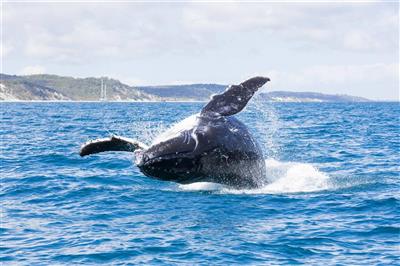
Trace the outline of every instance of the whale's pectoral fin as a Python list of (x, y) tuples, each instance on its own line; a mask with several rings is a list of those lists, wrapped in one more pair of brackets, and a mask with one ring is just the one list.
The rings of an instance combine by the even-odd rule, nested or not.
[(223, 116), (228, 116), (233, 115), (239, 112), (243, 109), (254, 94), (257, 90), (271, 79), (264, 77), (254, 77), (245, 81), (239, 85), (232, 85), (227, 88), (222, 94), (214, 95), (206, 106), (203, 107), (201, 114), (209, 113), (217, 113)]
[(120, 151), (133, 152), (138, 149), (147, 149), (146, 145), (136, 141), (126, 138), (118, 136), (111, 136), (110, 138), (98, 139), (88, 142), (82, 145), (80, 151), (80, 156), (84, 156), (97, 153), (108, 151)]

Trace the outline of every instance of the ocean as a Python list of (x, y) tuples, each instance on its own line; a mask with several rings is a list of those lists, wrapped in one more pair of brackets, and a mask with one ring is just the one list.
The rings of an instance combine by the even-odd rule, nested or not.
[(186, 117), (199, 111), (204, 103), (113, 103), (109, 102), (87, 103), (1, 103), (1, 154), (1, 185), (0, 189), (1, 209), (0, 260), (3, 265), (85, 265), (100, 264), (123, 265), (294, 265), (394, 265), (400, 263), (399, 159), (400, 145), (400, 103), (263, 103), (253, 99), (247, 109), (236, 116), (249, 127), (262, 146), (266, 160), (268, 185), (252, 190), (237, 190), (212, 183), (201, 183), (185, 185), (159, 181), (145, 177), (132, 162), (134, 158), (132, 153), (107, 153), (81, 158), (78, 153), (81, 144), (91, 139), (117, 134), (149, 143), (163, 130)]

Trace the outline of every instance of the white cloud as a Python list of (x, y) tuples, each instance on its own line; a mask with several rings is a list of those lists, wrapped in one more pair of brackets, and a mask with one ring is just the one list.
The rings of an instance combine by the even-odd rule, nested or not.
[(399, 48), (398, 3), (305, 3), (247, 3), (243, 2), (215, 3), (59, 3), (8, 3), (3, 5), (4, 38), (3, 42), (4, 64), (10, 73), (16, 73), (26, 65), (34, 66), (38, 63), (51, 73), (76, 76), (94, 76), (105, 75), (122, 79), (131, 84), (162, 84), (181, 83), (185, 80), (226, 83), (237, 81), (263, 69), (276, 69), (270, 72), (272, 80), (271, 86), (286, 90), (334, 90), (354, 94), (346, 89), (364, 85), (372, 91), (376, 84), (370, 85), (371, 81), (382, 84), (392, 90), (397, 89), (398, 75), (392, 73), (393, 68), (399, 69), (393, 62), (398, 62)]
[[(335, 93), (353, 94), (360, 95), (365, 95), (373, 98), (382, 99), (394, 98), (399, 93), (391, 89), (399, 86), (399, 64), (391, 63), (393, 64), (376, 63), (378, 64), (352, 65), (321, 65), (308, 67), (299, 71), (288, 72), (275, 70), (268, 73), (271, 79), (271, 90), (278, 90), (309, 91), (332, 93), (332, 89), (336, 89)], [(365, 90), (366, 84), (373, 84), (378, 91), (383, 92), (378, 96), (374, 96), (376, 91), (370, 91), (367, 95)]]
[(2, 57), (2, 58), (8, 55), (13, 51), (13, 47), (9, 44), (5, 43), (2, 42), (0, 45), (1, 45), (0, 52), (0, 57)]
[(41, 58), (53, 61), (85, 61), (98, 57), (136, 58), (142, 56), (172, 53), (196, 52), (223, 46), (218, 40), (221, 35), (233, 36), (250, 31), (257, 31), (261, 34), (267, 35), (266, 39), (270, 38), (287, 40), (288, 46), (299, 44), (310, 46), (321, 46), (342, 49), (383, 52), (397, 48), (398, 40), (398, 13), (395, 3), (326, 4), (310, 3), (233, 3), (175, 3), (170, 5), (150, 3), (104, 3), (100, 4), (86, 3), (67, 3), (5, 4), (4, 14), (5, 40), (19, 44), (16, 50), (23, 51), (28, 57)]
[(256, 31), (269, 34), (270, 38), (282, 38), (295, 43), (301, 43), (311, 46), (323, 46), (338, 49), (345, 49), (363, 51), (374, 51), (383, 52), (387, 49), (398, 49), (398, 4), (394, 3), (319, 3), (285, 3), (281, 4), (275, 3), (239, 3), (201, 4), (195, 3), (185, 7), (183, 19), (188, 32), (195, 34), (220, 34), (226, 32), (234, 32), (238, 34), (249, 31)]
[(54, 62), (80, 63), (97, 58), (116, 58), (122, 59), (143, 57), (144, 56), (180, 52), (185, 46), (197, 43), (191, 37), (183, 32), (179, 18), (181, 12), (180, 5), (170, 6), (166, 5), (161, 8), (154, 8), (154, 4), (132, 3), (112, 3), (92, 4), (88, 3), (62, 4), (49, 4), (37, 3), (24, 5), (12, 4), (7, 4), (5, 10), (5, 39), (20, 42), (18, 50), (30, 58), (41, 58)]
[(44, 74), (46, 70), (44, 67), (38, 65), (35, 65), (31, 66), (27, 66), (22, 69), (19, 74), (24, 75), (40, 74)]
[(294, 84), (306, 84), (311, 82), (317, 82), (323, 84), (342, 83), (353, 82), (368, 81), (370, 82), (397, 76), (396, 69), (399, 66), (395, 64), (386, 64), (378, 63), (380, 64), (366, 65), (325, 65), (310, 67), (300, 72), (300, 74), (293, 77), (291, 79)]

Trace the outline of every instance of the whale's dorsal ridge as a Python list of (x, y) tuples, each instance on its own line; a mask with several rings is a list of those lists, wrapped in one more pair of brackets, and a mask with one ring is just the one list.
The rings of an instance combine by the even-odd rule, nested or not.
[(238, 85), (232, 85), (227, 88), (223, 93), (219, 94), (213, 96), (210, 101), (207, 105), (202, 108), (201, 114), (214, 113), (224, 116), (228, 116), (233, 115), (239, 112), (246, 106), (248, 102), (257, 90), (270, 80), (269, 78), (257, 76), (247, 80)]

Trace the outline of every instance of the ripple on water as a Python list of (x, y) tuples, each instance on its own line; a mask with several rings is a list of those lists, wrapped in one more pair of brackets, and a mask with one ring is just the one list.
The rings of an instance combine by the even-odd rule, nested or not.
[(144, 141), (169, 125), (199, 111), (203, 103), (0, 103), (1, 120), (3, 141), (0, 156), (2, 222), (0, 226), (0, 260), (6, 265), (62, 265), (93, 264), (172, 265), (176, 264), (205, 265), (271, 264), (276, 265), (310, 264), (346, 265), (369, 264), (395, 265), (399, 258), (399, 196), (398, 151), (400, 147), (399, 105), (390, 103), (348, 103), (268, 104), (261, 102), (257, 108), (249, 107), (249, 112), (241, 112), (238, 116), (258, 138), (265, 149), (268, 182), (261, 188), (253, 190), (238, 190), (211, 183), (180, 185), (145, 178), (132, 163), (132, 154), (112, 153), (84, 158), (78, 156), (79, 145), (89, 139), (108, 136), (111, 132)]

